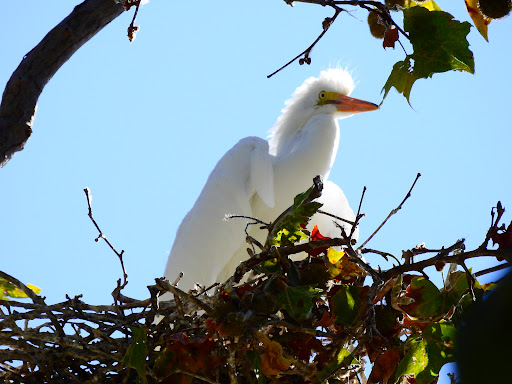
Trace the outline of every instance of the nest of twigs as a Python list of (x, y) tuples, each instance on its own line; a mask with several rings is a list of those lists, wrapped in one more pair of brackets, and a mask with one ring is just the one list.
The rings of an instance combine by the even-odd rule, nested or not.
[[(140, 301), (124, 297), (121, 292), (128, 282), (121, 255), (106, 239), (92, 216), (89, 194), (86, 189), (90, 217), (99, 232), (121, 261), (124, 279), (113, 292), (114, 305), (89, 305), (78, 296), (51, 306), (16, 278), (0, 271), (0, 280), (31, 299), (32, 303), (0, 299), (0, 377), (4, 383), (230, 383), (291, 383), (296, 384), (332, 382), (357, 383), (387, 383), (421, 374), (423, 382), (435, 381), (441, 366), (453, 360), (456, 333), (462, 315), (473, 301), (480, 300), (490, 287), (478, 284), (476, 277), (511, 265), (512, 223), (508, 228), (498, 223), (505, 211), (500, 202), (491, 212), (492, 222), (481, 246), (471, 251), (466, 251), (463, 239), (446, 248), (428, 249), (421, 245), (404, 252), (400, 259), (388, 253), (365, 248), (354, 249), (349, 235), (342, 231), (341, 238), (316, 240), (312, 233), (309, 242), (294, 244), (286, 241), (279, 245), (265, 246), (240, 265), (232, 278), (222, 285), (183, 292), (165, 279), (156, 279), (156, 285), (149, 287), (150, 299)], [(306, 207), (321, 189), (321, 183), (280, 216), (300, 224)], [(484, 256), (503, 258), (508, 263), (472, 274), (464, 263), (467, 259)], [(446, 264), (451, 264), (443, 288), (438, 288), (429, 280), (424, 268), (435, 267), (440, 272)], [(394, 259), (393, 266), (386, 270), (371, 267), (361, 256), (366, 253)], [(437, 365), (419, 373), (414, 371), (422, 347), (429, 350), (424, 362), (435, 360)], [(301, 261), (291, 261), (289, 256), (303, 252), (310, 254)], [(498, 250), (487, 249), (490, 239), (500, 244)], [(370, 377), (365, 377), (365, 364), (372, 363)], [(377, 230), (400, 208), (411, 192)], [(276, 220), (269, 231), (269, 237), (276, 231)], [(253, 272), (245, 284), (239, 281)], [(332, 246), (343, 246), (343, 251), (335, 251)], [(170, 300), (160, 301), (164, 293)], [(358, 211), (355, 226), (361, 216)]]

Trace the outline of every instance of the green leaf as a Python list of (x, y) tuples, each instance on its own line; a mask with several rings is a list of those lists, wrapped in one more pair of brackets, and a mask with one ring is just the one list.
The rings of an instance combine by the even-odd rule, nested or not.
[(421, 277), (414, 277), (407, 289), (405, 295), (405, 297), (412, 299), (412, 303), (399, 305), (406, 313), (412, 316), (422, 318), (436, 317), (444, 315), (451, 307), (451, 303), (446, 303), (444, 295), (439, 290), (431, 281)]
[(294, 287), (288, 286), (276, 296), (279, 308), (286, 311), (288, 314), (296, 320), (302, 320), (307, 317), (314, 304), (314, 298), (318, 297), (322, 290), (320, 289), (309, 286), (298, 286)]
[(418, 384), (428, 384), (436, 380), (443, 365), (447, 363), (455, 361), (454, 354), (455, 349), (456, 329), (451, 323), (445, 322), (440, 322), (427, 326), (419, 337), (410, 337), (406, 343), (406, 354), (398, 366), (396, 376), (397, 381), (402, 375), (413, 375)]
[(352, 325), (358, 314), (361, 303), (361, 288), (356, 286), (346, 285), (344, 284), (340, 286), (339, 292), (338, 290), (331, 299), (332, 310), (336, 317), (336, 323), (341, 323), (345, 325)]
[(133, 340), (128, 349), (123, 359), (123, 364), (127, 367), (133, 368), (137, 371), (139, 378), (143, 383), (147, 383), (147, 379), (145, 371), (146, 369), (147, 345), (147, 340), (146, 329), (143, 327), (130, 327), (133, 336)]
[(411, 62), (411, 55), (407, 55), (407, 58), (394, 64), (392, 71), (385, 84), (383, 88), (384, 93), (383, 100), (385, 99), (392, 86), (400, 93), (404, 95), (409, 103), (410, 92), (415, 81), (421, 78), (413, 73), (413, 68)]
[(270, 244), (277, 246), (291, 245), (309, 237), (302, 231), (311, 218), (323, 204), (307, 200), (314, 187), (310, 187), (307, 191), (297, 195), (291, 208), (275, 225), (270, 235)]
[[(325, 365), (323, 369), (316, 374), (315, 377), (314, 383), (323, 383), (335, 372), (341, 367), (347, 367), (354, 364), (360, 364), (346, 348), (342, 348), (336, 356), (336, 359)], [(329, 383), (333, 383), (338, 381), (329, 380)]]
[(395, 87), (398, 92), (403, 94), (409, 103), (410, 92), (415, 81), (421, 78), (429, 78), (434, 74), (454, 70), (463, 71), (474, 73), (474, 59), (467, 38), (471, 25), (467, 22), (461, 22), (454, 20), (452, 15), (443, 11), (432, 11), (420, 6), (403, 9), (404, 17), (404, 30), (409, 33), (410, 41), (413, 47), (414, 52), (406, 56), (406, 59), (395, 64), (391, 73), (383, 88), (384, 95), (383, 100), (387, 95), (391, 87)]
[(258, 384), (266, 384), (267, 382), (265, 375), (262, 373), (261, 366), (262, 361), (261, 358), (261, 354), (255, 351), (251, 350), (247, 352), (247, 356), (248, 360), (252, 367), (256, 372), (258, 380)]

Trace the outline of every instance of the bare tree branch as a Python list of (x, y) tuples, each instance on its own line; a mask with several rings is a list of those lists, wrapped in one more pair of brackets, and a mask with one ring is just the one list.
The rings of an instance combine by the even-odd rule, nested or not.
[(363, 242), (358, 248), (358, 250), (362, 249), (375, 235), (385, 224), (389, 219), (392, 216), (398, 212), (402, 207), (405, 202), (411, 195), (411, 193), (417, 181), (421, 175), (422, 174), (418, 173), (413, 183), (405, 197), (402, 201), (398, 206), (398, 207), (392, 210), (385, 219), (375, 231), (370, 235), (368, 239)]
[(99, 233), (98, 237), (94, 240), (97, 242), (101, 239), (103, 239), (117, 256), (119, 258), (123, 274), (123, 283), (119, 280), (116, 287), (114, 297), (116, 300), (120, 294), (120, 290), (121, 290), (126, 286), (128, 282), (127, 278), (128, 278), (124, 264), (123, 258), (124, 250), (120, 252), (117, 251), (104, 234), (97, 223), (93, 216), (91, 203), (91, 199), (90, 192), (89, 188), (83, 188), (86, 196), (88, 207), (88, 215), (94, 225)]
[(502, 250), (480, 249), (476, 249), (471, 251), (448, 255), (444, 253), (440, 253), (432, 258), (409, 264), (403, 264), (392, 268), (382, 273), (383, 279), (387, 280), (390, 278), (395, 277), (403, 273), (413, 271), (421, 271), (430, 266), (434, 266), (437, 262), (454, 263), (461, 265), (467, 259), (479, 257), (500, 257), (506, 259), (508, 262), (512, 257), (512, 250)]
[(87, 0), (80, 4), (60, 23), (47, 34), (38, 45), (25, 55), (18, 67), (13, 73), (5, 88), (0, 106), (0, 167), (4, 166), (16, 152), (22, 150), (31, 134), (37, 107), (37, 101), (45, 86), (64, 63), (84, 44), (125, 10), (124, 5), (112, 0)]

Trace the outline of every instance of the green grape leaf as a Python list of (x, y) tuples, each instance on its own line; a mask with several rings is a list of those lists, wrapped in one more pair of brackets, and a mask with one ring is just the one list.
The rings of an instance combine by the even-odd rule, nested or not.
[(291, 245), (309, 237), (303, 232), (303, 230), (310, 219), (322, 205), (321, 203), (310, 201), (309, 197), (313, 190), (313, 186), (306, 191), (295, 196), (293, 205), (290, 209), (275, 225), (270, 235), (270, 245), (280, 246)]
[(290, 316), (299, 321), (305, 319), (308, 315), (314, 304), (314, 299), (319, 296), (319, 293), (323, 290), (309, 286), (297, 286), (295, 287), (287, 286), (284, 290), (279, 293), (276, 298), (279, 308), (286, 311)]
[(421, 335), (416, 337), (412, 336), (406, 341), (406, 352), (404, 357), (397, 368), (396, 377), (396, 382), (401, 377), (405, 375), (413, 375), (418, 384), (428, 384), (436, 380), (443, 365), (447, 363), (455, 361), (454, 354), (455, 349), (456, 329), (451, 323), (445, 322), (438, 322), (430, 325), (426, 327)]
[(361, 304), (361, 287), (343, 284), (342, 284), (337, 292), (330, 298), (332, 310), (336, 317), (336, 323), (341, 323), (345, 325), (352, 325), (358, 314)]
[(414, 52), (406, 56), (404, 60), (395, 64), (390, 75), (383, 88), (383, 101), (391, 88), (395, 87), (398, 92), (403, 94), (409, 103), (411, 89), (416, 80), (430, 77), (434, 74), (454, 70), (474, 73), (474, 59), (467, 38), (471, 25), (467, 22), (461, 22), (454, 20), (452, 15), (443, 11), (432, 11), (420, 6), (403, 9), (404, 17), (404, 30), (409, 33), (410, 41), (413, 47)]
[(147, 348), (147, 340), (146, 329), (143, 327), (130, 327), (134, 339), (128, 348), (126, 353), (123, 359), (123, 363), (126, 367), (133, 368), (137, 371), (139, 378), (142, 383), (147, 383), (147, 379), (145, 371), (146, 366)]

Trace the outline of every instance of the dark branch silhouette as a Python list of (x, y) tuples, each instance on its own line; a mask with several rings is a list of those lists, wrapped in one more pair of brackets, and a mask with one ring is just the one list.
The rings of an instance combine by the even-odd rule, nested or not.
[(37, 106), (37, 101), (45, 86), (65, 62), (83, 45), (125, 10), (123, 4), (112, 0), (87, 0), (74, 8), (72, 12), (45, 36), (38, 45), (25, 55), (18, 67), (13, 73), (5, 88), (0, 106), (0, 167), (4, 166), (16, 152), (22, 150), (32, 132)]

